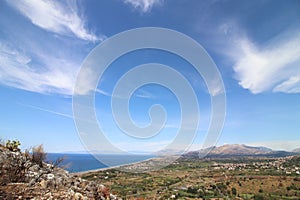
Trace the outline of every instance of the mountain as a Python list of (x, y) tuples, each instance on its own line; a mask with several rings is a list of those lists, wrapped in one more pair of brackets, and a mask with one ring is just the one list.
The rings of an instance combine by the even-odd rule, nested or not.
[(222, 146), (214, 148), (210, 153), (210, 154), (227, 155), (250, 155), (265, 154), (272, 151), (273, 150), (265, 147), (254, 147), (241, 144), (227, 144)]
[(217, 147), (215, 146), (197, 151), (192, 151), (185, 154), (184, 153), (184, 157), (200, 158), (203, 157), (231, 157), (235, 156), (239, 157), (246, 156), (262, 156), (277, 157), (294, 155), (296, 154), (292, 152), (282, 151), (275, 151), (269, 148), (259, 146), (259, 147), (250, 146), (242, 144), (228, 144), (221, 146)]
[(292, 152), (296, 153), (300, 153), (300, 148), (297, 148), (292, 151)]

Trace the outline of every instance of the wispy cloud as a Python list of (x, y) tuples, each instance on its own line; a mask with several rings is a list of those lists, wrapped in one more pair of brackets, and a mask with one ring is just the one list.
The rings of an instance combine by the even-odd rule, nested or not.
[(67, 36), (71, 34), (81, 39), (91, 41), (97, 41), (105, 39), (103, 36), (99, 37), (95, 35), (86, 29), (86, 25), (84, 20), (78, 14), (78, 10), (76, 4), (67, 3), (64, 5), (60, 2), (55, 1), (39, 0), (29, 0), (19, 1), (11, 0), (7, 1), (11, 6), (15, 8), (21, 13), (29, 19), (32, 23), (41, 28), (51, 32)]
[[(147, 99), (153, 99), (157, 98), (154, 94), (144, 89), (140, 89), (133, 95), (136, 97)], [(112, 94), (102, 89), (97, 88), (95, 91), (96, 92), (100, 94), (108, 97), (112, 97)], [(128, 97), (123, 96), (116, 94), (113, 96), (116, 98), (124, 99), (128, 99)]]
[(111, 94), (107, 92), (102, 89), (97, 88), (95, 91), (100, 94), (108, 97), (111, 97)]
[(139, 10), (144, 13), (151, 11), (152, 7), (158, 5), (162, 5), (162, 4), (164, 0), (124, 0), (125, 3), (129, 4), (134, 7), (134, 8)]
[[(73, 89), (81, 62), (90, 49), (95, 45), (94, 41), (101, 41), (104, 37), (93, 35), (86, 27), (84, 16), (77, 14), (80, 12), (75, 2), (71, 2), (43, 1), (27, 1), (17, 2), (13, 0), (7, 2), (12, 7), (16, 9), (14, 13), (22, 13), (14, 15), (17, 18), (16, 23), (9, 23), (5, 21), (1, 21), (1, 27), (5, 31), (0, 39), (0, 84), (25, 90), (45, 94), (60, 94), (69, 96), (73, 94)], [(23, 20), (26, 16), (30, 21)], [(28, 26), (31, 23), (37, 26)], [(25, 26), (27, 30), (23, 32)], [(1, 17), (5, 16), (4, 12)], [(50, 32), (55, 34), (48, 34)]]
[(255, 94), (268, 91), (290, 93), (300, 93), (300, 34), (284, 33), (270, 40), (268, 44), (264, 45), (259, 45), (250, 41), (248, 38), (237, 39), (235, 53), (232, 54), (235, 63), (233, 67), (235, 72), (235, 76), (241, 86)]
[(47, 109), (36, 106), (31, 105), (27, 104), (19, 103), (20, 105), (31, 108), (45, 112), (50, 113), (56, 115), (57, 115), (68, 118), (73, 119), (73, 116), (71, 115), (59, 112)]
[[(72, 94), (73, 90), (73, 86), (76, 75), (76, 71), (73, 66), (77, 64), (68, 61), (55, 58), (50, 55), (45, 59), (41, 58), (44, 66), (39, 66), (43, 68), (35, 68), (31, 67), (31, 56), (27, 55), (26, 54), (4, 44), (0, 44), (0, 83), (13, 87), (22, 89), (34, 92), (42, 93), (46, 94), (53, 93), (68, 95)], [(64, 68), (52, 67), (54, 66), (64, 66)]]

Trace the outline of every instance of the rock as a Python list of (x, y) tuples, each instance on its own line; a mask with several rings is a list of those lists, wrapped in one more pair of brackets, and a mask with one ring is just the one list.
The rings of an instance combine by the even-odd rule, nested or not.
[(74, 190), (70, 189), (69, 189), (68, 193), (70, 196), (74, 196), (75, 194)]
[(111, 194), (110, 195), (110, 199), (112, 200), (116, 200), (117, 198), (115, 195)]
[[(34, 166), (29, 167), (29, 169), (28, 170), (32, 172), (34, 172), (39, 171), (40, 167), (36, 164), (32, 165)], [(27, 163), (27, 165), (28, 165), (28, 164)]]
[(45, 197), (48, 199), (53, 199), (52, 193), (50, 192), (49, 192), (45, 194)]
[(41, 180), (40, 184), (41, 188), (45, 188), (43, 189), (47, 188), (47, 184), (48, 186), (47, 181), (43, 180)]
[(74, 194), (74, 200), (83, 200), (84, 197), (81, 193), (77, 192)]
[(54, 179), (55, 175), (54, 177), (54, 174), (47, 174), (47, 179), (50, 180)]
[[(53, 165), (44, 163), (40, 165), (34, 162), (30, 154), (25, 154), (21, 152), (12, 152), (0, 144), (0, 185), (6, 185), (20, 183), (14, 190), (9, 192), (12, 197), (8, 199), (34, 199), (39, 200), (58, 199), (92, 200), (97, 199), (101, 199), (105, 200), (110, 199), (117, 199), (117, 196), (110, 194), (109, 189), (102, 185), (92, 181), (85, 180), (76, 175), (70, 174), (65, 170), (54, 166)], [(19, 173), (15, 173), (17, 169)]]
[(35, 185), (36, 181), (36, 179), (34, 178), (30, 180), (28, 184), (30, 186), (31, 186)]

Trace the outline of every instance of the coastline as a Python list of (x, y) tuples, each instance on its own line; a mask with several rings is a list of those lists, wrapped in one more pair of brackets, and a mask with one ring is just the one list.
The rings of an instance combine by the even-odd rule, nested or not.
[(159, 157), (152, 157), (154, 158), (149, 158), (145, 160), (135, 162), (127, 164), (118, 165), (109, 167), (101, 168), (89, 170), (78, 172), (74, 172), (69, 174), (80, 176), (81, 176), (88, 173), (93, 173), (97, 172), (102, 171), (113, 169), (115, 169), (128, 166), (133, 166), (139, 164), (143, 162), (148, 162), (152, 160), (154, 160)]
[[(116, 169), (121, 171), (136, 172), (136, 173), (141, 172), (145, 170), (145, 166), (149, 169), (145, 171), (147, 171), (150, 169), (151, 172), (152, 170), (151, 165), (152, 167), (154, 166), (153, 164), (154, 162), (156, 166), (165, 166), (160, 164), (165, 162), (166, 160), (167, 159), (171, 157), (172, 158), (174, 156), (155, 156), (151, 158), (149, 158), (144, 160), (126, 164), (113, 166), (109, 167), (96, 169), (73, 173), (71, 174), (81, 176), (90, 173), (94, 173), (98, 172), (112, 169)], [(140, 168), (144, 168), (142, 171), (138, 170)], [(150, 168), (149, 167), (150, 165)], [(120, 169), (121, 168), (123, 169)]]

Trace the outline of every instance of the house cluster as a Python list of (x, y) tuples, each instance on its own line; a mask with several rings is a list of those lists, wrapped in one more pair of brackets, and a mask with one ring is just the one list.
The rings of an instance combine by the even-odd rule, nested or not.
[(278, 158), (267, 160), (269, 159), (262, 159), (262, 160), (245, 163), (245, 162), (241, 163), (237, 162), (231, 163), (226, 163), (216, 162), (212, 165), (213, 169), (218, 170), (223, 170), (232, 171), (232, 170), (236, 171), (236, 170), (240, 171), (245, 170), (259, 172), (260, 170), (267, 169), (271, 169), (276, 171), (276, 172), (288, 175), (300, 175), (300, 163), (289, 165), (291, 164), (285, 164), (293, 158), (291, 157), (284, 157), (282, 158)]

